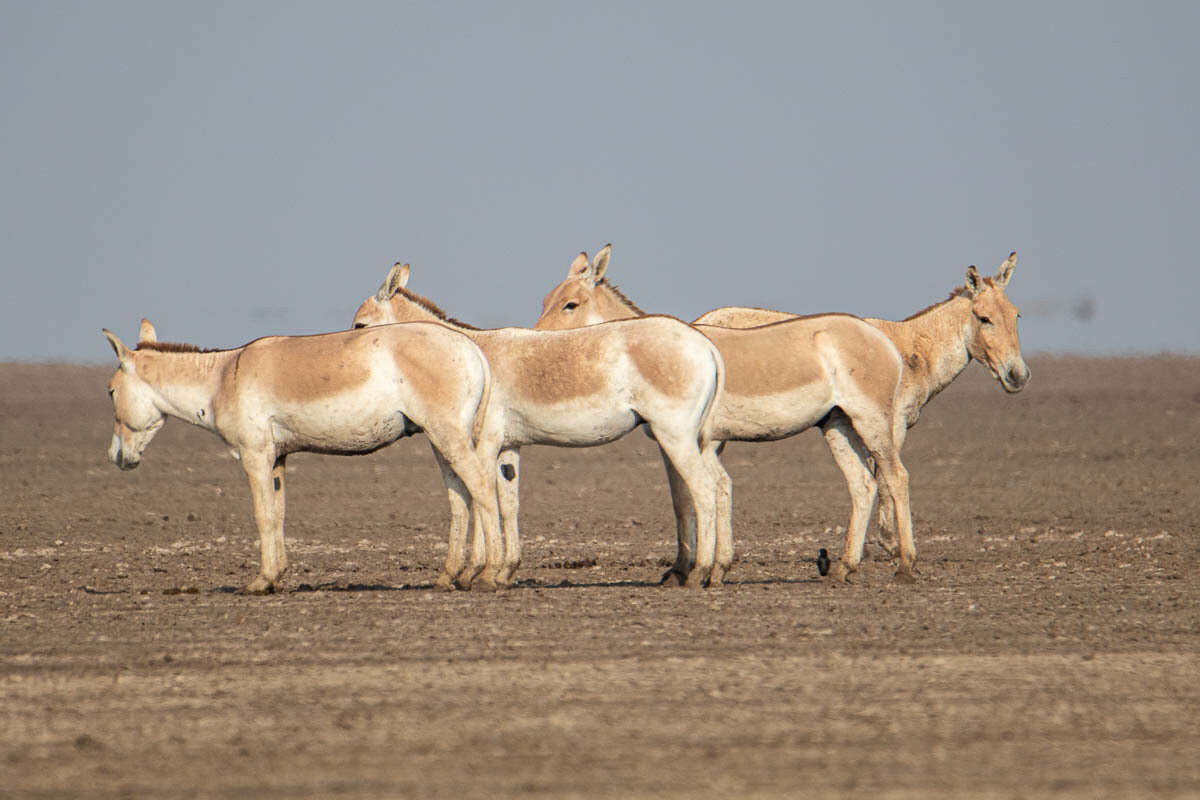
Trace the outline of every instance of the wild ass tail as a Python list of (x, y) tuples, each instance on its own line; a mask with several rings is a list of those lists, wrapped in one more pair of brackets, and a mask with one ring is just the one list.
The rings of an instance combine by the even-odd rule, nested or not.
[(472, 447), (477, 447), (485, 424), (487, 411), (489, 407), (492, 390), (492, 380), (489, 361), (477, 347), (476, 352), (482, 367), (483, 379), (483, 391), (475, 414), (472, 431)]
[(698, 444), (701, 451), (705, 451), (711, 442), (713, 424), (715, 408), (723, 393), (725, 378), (725, 365), (717, 347), (710, 341), (709, 352), (714, 364), (716, 375), (716, 382), (715, 389), (704, 411), (699, 434)]

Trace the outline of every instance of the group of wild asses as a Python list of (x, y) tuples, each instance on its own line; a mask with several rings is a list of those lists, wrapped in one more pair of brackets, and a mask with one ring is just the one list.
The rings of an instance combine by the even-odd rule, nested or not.
[(287, 455), (302, 451), (345, 455), (369, 453), (408, 435), (425, 433), (442, 472), (452, 512), (448, 553), (437, 587), (493, 590), (512, 585), (521, 557), (518, 521), (519, 457), (521, 445), (591, 446), (608, 443), (643, 425), (661, 449), (677, 522), (677, 555), (662, 581), (693, 587), (720, 585), (733, 564), (732, 481), (718, 458), (726, 441), (775, 441), (818, 426), (846, 480), (853, 503), (845, 547), (838, 562), (819, 566), (844, 582), (861, 562), (868, 524), (879, 493), (880, 544), (898, 560), (897, 580), (913, 581), (916, 567), (907, 474), (899, 450), (925, 404), (976, 359), (986, 365), (1007, 392), (1020, 392), (1031, 376), (1019, 350), (1018, 311), (1006, 294), (1017, 256), (1013, 252), (993, 277), (982, 277), (973, 265), (948, 298), (898, 322), (837, 313), (800, 316), (766, 309), (727, 307), (712, 310), (690, 323), (644, 312), (605, 278), (611, 247), (606, 245), (591, 261), (581, 252), (563, 281), (547, 295), (535, 327), (481, 330), (451, 318), (431, 301), (407, 289), (409, 265), (395, 265), (377, 292), (362, 303), (349, 330), (309, 336), (267, 336), (235, 349), (213, 350), (159, 341), (154, 326), (144, 319), (134, 349), (105, 329), (120, 364), (109, 385), (116, 420), (108, 457), (123, 469), (132, 469), (169, 415), (217, 433), (241, 464), (248, 477), (261, 544), (261, 570), (244, 591), (263, 594), (280, 590), (288, 565), (283, 533)]

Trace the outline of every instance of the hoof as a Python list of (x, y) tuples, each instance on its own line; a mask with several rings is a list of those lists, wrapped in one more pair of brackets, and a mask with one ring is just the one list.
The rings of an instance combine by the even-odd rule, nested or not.
[(658, 585), (665, 587), (678, 587), (686, 585), (687, 576), (678, 572), (674, 567), (663, 574)]
[(688, 576), (682, 585), (689, 589), (700, 589), (709, 585), (709, 578), (702, 575), (702, 571), (694, 569)]
[(248, 585), (237, 592), (240, 594), (261, 596), (275, 593), (279, 587), (274, 582), (270, 581), (260, 574)]
[(449, 576), (448, 574), (443, 572), (438, 577), (434, 585), (434, 589), (441, 591), (453, 591), (458, 588), (454, 579)]
[(494, 577), (490, 575), (481, 575), (471, 582), (469, 587), (472, 591), (486, 593), (492, 593), (497, 591), (499, 586)]
[[(897, 543), (893, 541), (890, 542), (877, 535), (872, 544), (877, 547), (881, 552), (876, 557), (880, 560), (890, 560), (896, 558), (899, 552), (899, 548)], [(864, 549), (864, 558), (865, 556), (865, 547)]]
[(918, 580), (916, 576), (911, 570), (904, 569), (900, 569), (895, 572), (894, 579), (895, 583), (910, 585), (918, 583)]
[(858, 568), (849, 568), (842, 562), (838, 560), (833, 566), (828, 575), (828, 580), (835, 584), (846, 584), (850, 583), (850, 577)]
[(710, 588), (717, 588), (724, 585), (724, 577), (728, 572), (728, 567), (717, 564), (714, 568), (710, 576), (708, 584)]

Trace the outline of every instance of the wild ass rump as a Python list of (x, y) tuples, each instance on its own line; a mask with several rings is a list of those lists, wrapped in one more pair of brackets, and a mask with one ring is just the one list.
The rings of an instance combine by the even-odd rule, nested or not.
[[(207, 351), (188, 345), (158, 343), (154, 327), (143, 319), (139, 344), (131, 350), (108, 330), (103, 331), (118, 357), (119, 367), (108, 385), (116, 416), (109, 458), (124, 470), (138, 466), (144, 450), (169, 415), (218, 434), (240, 462), (248, 478), (261, 545), (261, 570), (244, 591), (265, 594), (279, 589), (288, 565), (283, 536), (286, 456), (295, 451), (347, 455), (369, 453), (408, 435), (424, 431), (435, 449), (456, 515), (470, 516), (486, 538), (499, 537), (494, 478), (490, 469), (484, 469), (475, 451), (475, 438), (481, 426), (491, 388), (490, 369), (481, 351), (465, 337), (439, 325), (419, 324), (309, 336), (262, 338), (236, 349)], [(469, 580), (483, 565), (465, 563), (465, 523), (462, 538), (452, 539), (439, 585), (448, 588), (457, 580)]]

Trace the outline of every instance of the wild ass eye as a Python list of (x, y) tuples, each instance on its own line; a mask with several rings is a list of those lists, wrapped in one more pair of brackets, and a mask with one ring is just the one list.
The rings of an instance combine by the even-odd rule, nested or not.
[(358, 322), (353, 325), (354, 329), (366, 328), (366, 323)]
[(991, 318), (987, 316), (977, 315), (977, 317), (981, 324), (988, 325), (992, 324)]
[(569, 311), (576, 309), (579, 305), (578, 302), (570, 301), (564, 305), (564, 310)]

